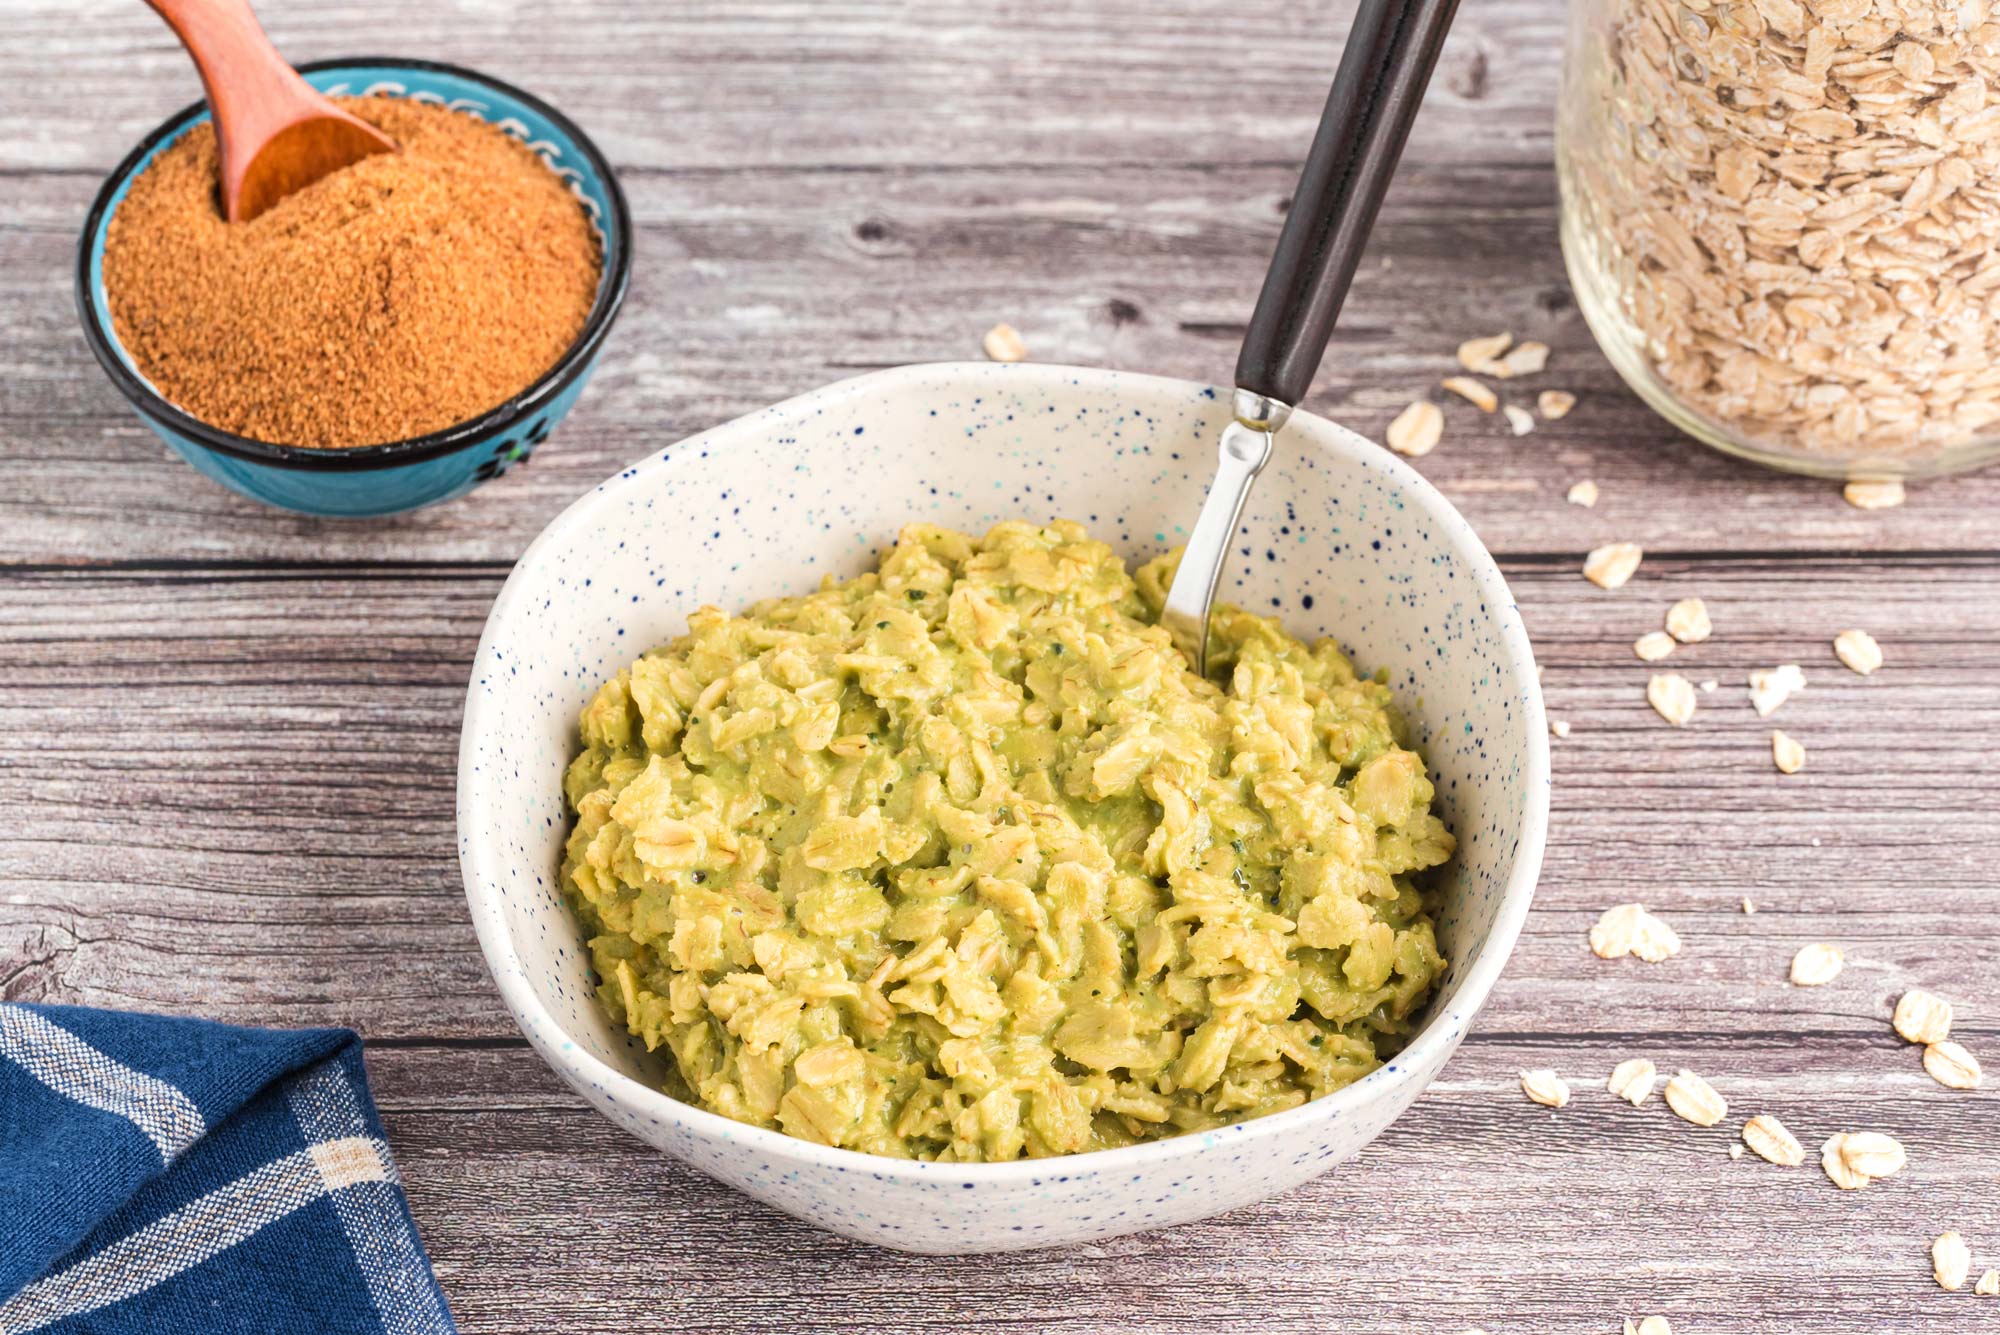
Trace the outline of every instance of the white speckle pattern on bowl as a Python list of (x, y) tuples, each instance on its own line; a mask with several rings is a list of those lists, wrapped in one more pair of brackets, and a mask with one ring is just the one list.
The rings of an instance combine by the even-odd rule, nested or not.
[(1228, 391), (1162, 378), (1043, 365), (945, 364), (886, 371), (833, 385), (686, 440), (616, 475), (563, 513), (523, 557), (494, 605), (469, 684), (459, 771), (458, 844), (474, 926), (505, 1000), (532, 1043), (565, 1079), (616, 1123), (698, 1170), (825, 1229), (901, 1250), (950, 1253), (1008, 1250), (1095, 1239), (1207, 1217), (1285, 1190), (1354, 1155), (1412, 1102), (1452, 1053), (1513, 948), (1540, 865), (1548, 817), (1548, 731), (1525, 629), (1502, 577), (1463, 519), (1404, 462), (1309, 413), (1294, 416), (1250, 502), (1221, 596), (1280, 618), (1302, 638), (1333, 634), (1364, 672), (1383, 666), (1415, 723), (1460, 851), (1446, 870), (1438, 936), (1451, 965), (1411, 1046), (1362, 1082), (1298, 1109), (1207, 1133), (1087, 1155), (989, 1165), (924, 1164), (826, 1148), (720, 1118), (657, 1092), (661, 1058), (613, 1027), (598, 1006), (577, 926), (555, 887), (566, 823), (560, 778), (576, 744), (576, 715), (599, 683), (647, 649), (684, 632), (686, 614), (705, 602), (729, 609), (867, 569), (903, 523), (923, 519), (978, 534), (1000, 519), (1076, 518), (1134, 562), (1179, 543), (1200, 505), (1227, 410)]

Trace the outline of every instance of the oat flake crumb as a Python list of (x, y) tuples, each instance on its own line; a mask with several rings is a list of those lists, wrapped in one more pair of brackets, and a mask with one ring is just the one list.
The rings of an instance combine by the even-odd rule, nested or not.
[(1855, 629), (1841, 631), (1834, 640), (1834, 650), (1840, 661), (1855, 673), (1865, 676), (1871, 674), (1882, 666), (1883, 656), (1878, 642), (1867, 632)]
[(1803, 1146), (1775, 1116), (1761, 1114), (1748, 1119), (1741, 1133), (1743, 1143), (1766, 1161), (1782, 1166), (1795, 1167), (1804, 1163), (1805, 1153)]
[(1712, 622), (1703, 600), (1697, 596), (1677, 601), (1668, 611), (1665, 621), (1666, 631), (1677, 641), (1684, 644), (1692, 644), (1704, 641), (1712, 634)]
[(1803, 946), (1795, 955), (1790, 966), (1790, 979), (1794, 985), (1804, 987), (1817, 987), (1831, 982), (1844, 968), (1844, 956), (1838, 947), (1827, 943), (1816, 943)]
[(1832, 1182), (1841, 1190), (1858, 1190), (1867, 1186), (1870, 1179), (1848, 1165), (1843, 1152), (1847, 1138), (1845, 1132), (1832, 1136), (1823, 1144), (1821, 1158), (1822, 1169)]
[(1891, 508), (1902, 505), (1906, 498), (1905, 486), (1898, 480), (1874, 482), (1849, 482), (1844, 486), (1843, 495), (1848, 504), (1858, 509), (1870, 511)]
[(1666, 1316), (1647, 1316), (1635, 1324), (1629, 1318), (1625, 1320), (1623, 1335), (1673, 1335), (1670, 1324)]
[(1540, 373), (1546, 366), (1550, 352), (1548, 345), (1535, 341), (1524, 341), (1507, 351), (1495, 364), (1494, 373), (1503, 379)]
[(1693, 684), (1686, 678), (1677, 673), (1654, 674), (1649, 681), (1647, 692), (1648, 701), (1661, 718), (1676, 727), (1683, 726), (1691, 720), (1696, 710), (1696, 693)]
[(1607, 1091), (1615, 1097), (1623, 1099), (1636, 1107), (1642, 1105), (1650, 1095), (1656, 1078), (1656, 1066), (1647, 1058), (1633, 1058), (1622, 1062), (1613, 1069), (1607, 1081)]
[(1727, 1115), (1727, 1101), (1704, 1079), (1690, 1070), (1682, 1069), (1666, 1083), (1664, 1094), (1667, 1104), (1676, 1115), (1696, 1126), (1713, 1127)]
[(1781, 730), (1774, 730), (1771, 739), (1774, 764), (1779, 771), (1788, 775), (1797, 773), (1805, 767), (1806, 753), (1804, 745)]
[(1565, 719), (1555, 719), (1550, 722), (1550, 729), (1552, 734), (1559, 739), (1567, 739), (1571, 734), (1571, 724)]
[(1665, 631), (1652, 631), (1640, 637), (1634, 644), (1634, 652), (1641, 660), (1650, 662), (1662, 660), (1674, 651), (1677, 641)]
[(1570, 1098), (1570, 1090), (1553, 1069), (1539, 1068), (1520, 1072), (1520, 1083), (1522, 1090), (1531, 1101), (1552, 1108), (1560, 1108), (1566, 1105)]
[(1934, 1240), (1931, 1250), (1935, 1279), (1942, 1288), (1952, 1291), (1962, 1288), (1967, 1279), (1971, 1263), (1970, 1250), (1962, 1236), (1957, 1231), (1946, 1231)]
[(1643, 558), (1643, 548), (1634, 543), (1618, 542), (1596, 548), (1587, 555), (1584, 567), (1585, 576), (1601, 588), (1612, 590), (1622, 587), (1637, 570)]
[(1543, 390), (1537, 396), (1536, 404), (1537, 410), (1545, 421), (1560, 421), (1572, 411), (1577, 401), (1576, 395), (1570, 392), (1561, 390)]
[(1861, 1189), (1876, 1179), (1892, 1176), (1905, 1166), (1908, 1157), (1902, 1145), (1892, 1137), (1878, 1132), (1838, 1133), (1825, 1142), (1822, 1151), (1822, 1166), (1828, 1177), (1844, 1190)]
[(1505, 405), (1502, 410), (1513, 435), (1519, 437), (1530, 433), (1535, 428), (1535, 419), (1528, 410), (1518, 405), (1510, 403)]
[(1568, 490), (1566, 498), (1569, 503), (1586, 508), (1594, 507), (1599, 497), (1599, 486), (1592, 480), (1586, 479), (1574, 483)]
[(1976, 1283), (1974, 1293), (1983, 1296), (2000, 1296), (2000, 1269), (1988, 1269)]
[(1954, 1010), (1948, 1001), (1920, 989), (1913, 989), (1902, 995), (1895, 1008), (1892, 1023), (1897, 1033), (1907, 1041), (1926, 1045), (1942, 1042), (1948, 1038)]
[(1748, 897), (1744, 897), (1741, 902), (1741, 910), (1744, 915), (1752, 915), (1757, 911), (1757, 907), (1752, 899)]
[(1955, 1041), (1945, 1040), (1927, 1045), (1922, 1061), (1926, 1072), (1942, 1086), (1959, 1090), (1970, 1090), (1979, 1087), (1984, 1076), (1979, 1063), (1972, 1053)]
[(1638, 903), (1618, 905), (1602, 914), (1589, 933), (1590, 948), (1598, 957), (1609, 960), (1632, 955), (1651, 963), (1661, 962), (1680, 952), (1681, 942), (1673, 929)]
[(1440, 442), (1443, 425), (1443, 413), (1437, 405), (1421, 400), (1410, 404), (1391, 422), (1386, 435), (1386, 442), (1392, 450), (1408, 457), (1421, 457), (1429, 453)]
[(1740, 1160), (1744, 1155), (1744, 1146), (1740, 1143), (1731, 1142), (1728, 1149), (1729, 1157), (1733, 1160)]
[(1471, 403), (1485, 412), (1491, 413), (1499, 407), (1499, 400), (1490, 388), (1478, 380), (1468, 376), (1452, 376), (1441, 381), (1441, 387)]
[(1027, 349), (1021, 334), (1008, 323), (999, 323), (987, 331), (982, 340), (982, 347), (987, 357), (992, 361), (1006, 363), (1022, 362), (1027, 357)]
[(1805, 689), (1806, 681), (1801, 667), (1796, 664), (1785, 664), (1771, 669), (1754, 671), (1749, 674), (1748, 681), (1752, 702), (1760, 717), (1767, 717), (1781, 706), (1796, 692)]
[(1457, 350), (1457, 360), (1464, 369), (1476, 373), (1497, 374), (1498, 359), (1512, 344), (1512, 334), (1506, 331), (1498, 334), (1469, 340), (1461, 343)]
[(1703, 693), (1712, 693), (1719, 689), (1719, 682), (1712, 679), (1708, 679), (1701, 682), (1698, 686)]

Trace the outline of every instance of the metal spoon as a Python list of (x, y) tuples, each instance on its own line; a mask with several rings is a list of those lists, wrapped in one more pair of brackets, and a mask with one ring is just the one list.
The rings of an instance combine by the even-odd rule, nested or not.
[(1198, 672), (1205, 670), (1209, 615), (1225, 560), (1255, 479), (1271, 456), (1275, 435), (1309, 389), (1456, 9), (1456, 0), (1362, 0), (1238, 358), (1232, 420), (1221, 436), (1217, 472), (1184, 551), (1162, 612), (1161, 622)]

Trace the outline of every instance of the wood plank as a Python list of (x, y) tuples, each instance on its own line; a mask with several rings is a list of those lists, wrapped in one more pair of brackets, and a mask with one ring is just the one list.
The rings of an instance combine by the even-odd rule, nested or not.
[[(1484, 1023), (1501, 1033), (1699, 1034), (1836, 1033), (1875, 1043), (1894, 996), (1917, 982), (1954, 989), (1976, 1033), (2000, 1013), (2000, 932), (1990, 851), (2000, 840), (2000, 783), (1985, 760), (2000, 722), (2000, 558), (1652, 559), (1621, 593), (1598, 591), (1567, 561), (1516, 561), (1507, 569), (1545, 663), (1552, 712), (1573, 722), (1572, 737), (1557, 743), (1553, 838), (1536, 911)], [(9, 572), (0, 581), (0, 854), (0, 977), (13, 997), (198, 1011), (243, 1022), (356, 1024), (372, 1036), (511, 1035), (466, 925), (453, 849), (453, 775), (462, 684), (499, 570), (424, 567), (401, 570), (298, 568)], [(1723, 683), (1689, 729), (1670, 730), (1643, 703), (1648, 673), (1629, 648), (1676, 596), (1704, 595), (1719, 629), (1710, 643), (1681, 649), (1666, 666)], [(1584, 947), (1588, 926), (1606, 906), (1636, 899), (1670, 917), (1690, 946), (1672, 966), (1596, 962)], [(1800, 994), (1783, 981), (1791, 952), (1820, 938), (1840, 942), (1852, 959), (1846, 987)], [(1785, 660), (1805, 663), (1811, 686), (1772, 721), (1747, 705), (1746, 671)], [(1865, 681), (1835, 663), (1828, 641), (1849, 624), (1878, 634), (1889, 664)], [(1805, 741), (1812, 757), (1803, 775), (1779, 776), (1768, 757), (1773, 722)]]
[[(684, 173), (824, 164), (931, 168), (1022, 163), (1220, 163), (1300, 157), (1317, 120), (1353, 4), (1247, 6), (1226, 0), (1109, 0), (1083, 7), (1033, 5), (1020, 0), (946, 0), (914, 6), (891, 0), (747, 4), (708, 0), (664, 6), (641, 0), (474, 0), (418, 6), (375, 0), (326, 7), (272, 0), (258, 12), (287, 58), (304, 61), (380, 51), (459, 63), (519, 84), (569, 112), (619, 165)], [(200, 94), (192, 71), (159, 20), (118, 0), (8, 0), (9, 42), (0, 55), (0, 162), (15, 168), (93, 172), (109, 168), (147, 129)], [(1429, 158), (1477, 161), (1493, 155), (1548, 160), (1555, 61), (1510, 58), (1510, 52), (1560, 48), (1561, 11), (1541, 0), (1490, 0), (1459, 15), (1415, 147)], [(60, 62), (62, 96), (44, 96), (51, 62)]]
[[(1723, 1048), (1705, 1038), (1637, 1045), (1595, 1038), (1522, 1041), (1474, 1034), (1432, 1088), (1361, 1157), (1281, 1199), (1166, 1232), (1003, 1258), (912, 1258), (844, 1242), (728, 1192), (624, 1135), (584, 1106), (526, 1049), (371, 1048), (367, 1062), (422, 1232), (466, 1332), (626, 1332), (634, 1329), (877, 1333), (1019, 1328), (1038, 1332), (1287, 1335), (1335, 1331), (1606, 1335), (1626, 1316), (1669, 1314), (1676, 1330), (1712, 1335), (1788, 1335), (1796, 1331), (1961, 1335), (1980, 1323), (1977, 1297), (1940, 1291), (1929, 1275), (1929, 1238), (1957, 1226), (1988, 1259), (2000, 1234), (1992, 1193), (1994, 1092), (1952, 1093), (1927, 1081), (1907, 1046), (1760, 1035)], [(1674, 1120), (1656, 1095), (1639, 1110), (1608, 1097), (1601, 1083), (1611, 1064), (1635, 1053), (1701, 1069), (1733, 1104), (1727, 1124), (1703, 1131)], [(1910, 1168), (1859, 1193), (1839, 1193), (1816, 1166), (1817, 1146), (1829, 1133), (1863, 1127), (1890, 1131), (1908, 1144)], [(1742, 1117), (1773, 1112), (1816, 1152), (1794, 1170), (1726, 1155)], [(1519, 1069), (1553, 1064), (1572, 1081), (1573, 1102), (1558, 1112), (1531, 1105), (1517, 1090)]]
[[(185, 468), (131, 415), (85, 351), (74, 321), (68, 264), (90, 180), (39, 175), (12, 183), (0, 226), (0, 314), (11, 334), (0, 388), (0, 562), (175, 558), (510, 561), (566, 503), (631, 460), (735, 415), (861, 370), (919, 360), (977, 357), (980, 333), (1001, 318), (1021, 327), (1036, 358), (1214, 379), (1227, 376), (1294, 171), (1283, 164), (1243, 168), (986, 169), (915, 175), (836, 171), (631, 180), (643, 256), (631, 301), (583, 405), (531, 463), (458, 503), (386, 521), (329, 523), (290, 517), (237, 498)], [(1620, 386), (1569, 302), (1557, 246), (1547, 170), (1470, 166), (1411, 170), (1393, 194), (1310, 406), (1375, 436), (1414, 395), (1446, 400), (1447, 442), (1420, 464), (1500, 552), (1580, 552), (1612, 538), (1678, 551), (1992, 549), (2000, 471), (1916, 489), (1905, 509), (1867, 515), (1843, 504), (1835, 487), (1740, 465), (1675, 434)], [(1552, 344), (1554, 369), (1511, 393), (1558, 385), (1582, 395), (1573, 415), (1515, 440), (1503, 422), (1435, 389), (1462, 337), (1502, 327)], [(1583, 476), (1598, 480), (1604, 497), (1593, 511), (1564, 503), (1566, 488)]]

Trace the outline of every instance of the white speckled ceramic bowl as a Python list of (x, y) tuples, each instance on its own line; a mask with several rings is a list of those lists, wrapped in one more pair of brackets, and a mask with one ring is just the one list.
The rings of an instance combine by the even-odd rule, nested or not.
[(566, 821), (560, 779), (576, 744), (576, 715), (599, 682), (645, 650), (682, 632), (687, 613), (705, 602), (731, 609), (866, 569), (903, 523), (923, 519), (978, 533), (1000, 519), (1074, 517), (1135, 561), (1177, 543), (1203, 497), (1229, 394), (1188, 382), (1070, 367), (972, 364), (911, 367), (847, 380), (671, 446), (604, 483), (560, 515), (522, 558), (493, 607), (469, 685), (458, 780), (459, 851), (473, 920), (495, 980), (525, 1034), (558, 1073), (617, 1124), (696, 1169), (817, 1226), (896, 1249), (942, 1253), (997, 1251), (1089, 1240), (1204, 1218), (1281, 1192), (1355, 1155), (1414, 1100), (1453, 1052), (1502, 969), (1527, 911), (1544, 850), (1549, 774), (1546, 726), (1529, 643), (1507, 585), (1464, 519), (1408, 465), (1350, 432), (1306, 413), (1293, 417), (1252, 499), (1223, 596), (1279, 615), (1296, 634), (1335, 637), (1365, 671), (1384, 665), (1419, 730), (1459, 852), (1449, 867), (1438, 935), (1451, 966), (1416, 1038), (1395, 1060), (1351, 1087), (1297, 1109), (1217, 1131), (1068, 1158), (973, 1166), (905, 1162), (827, 1148), (728, 1120), (658, 1093), (659, 1062), (600, 1012), (577, 926), (555, 889)]

